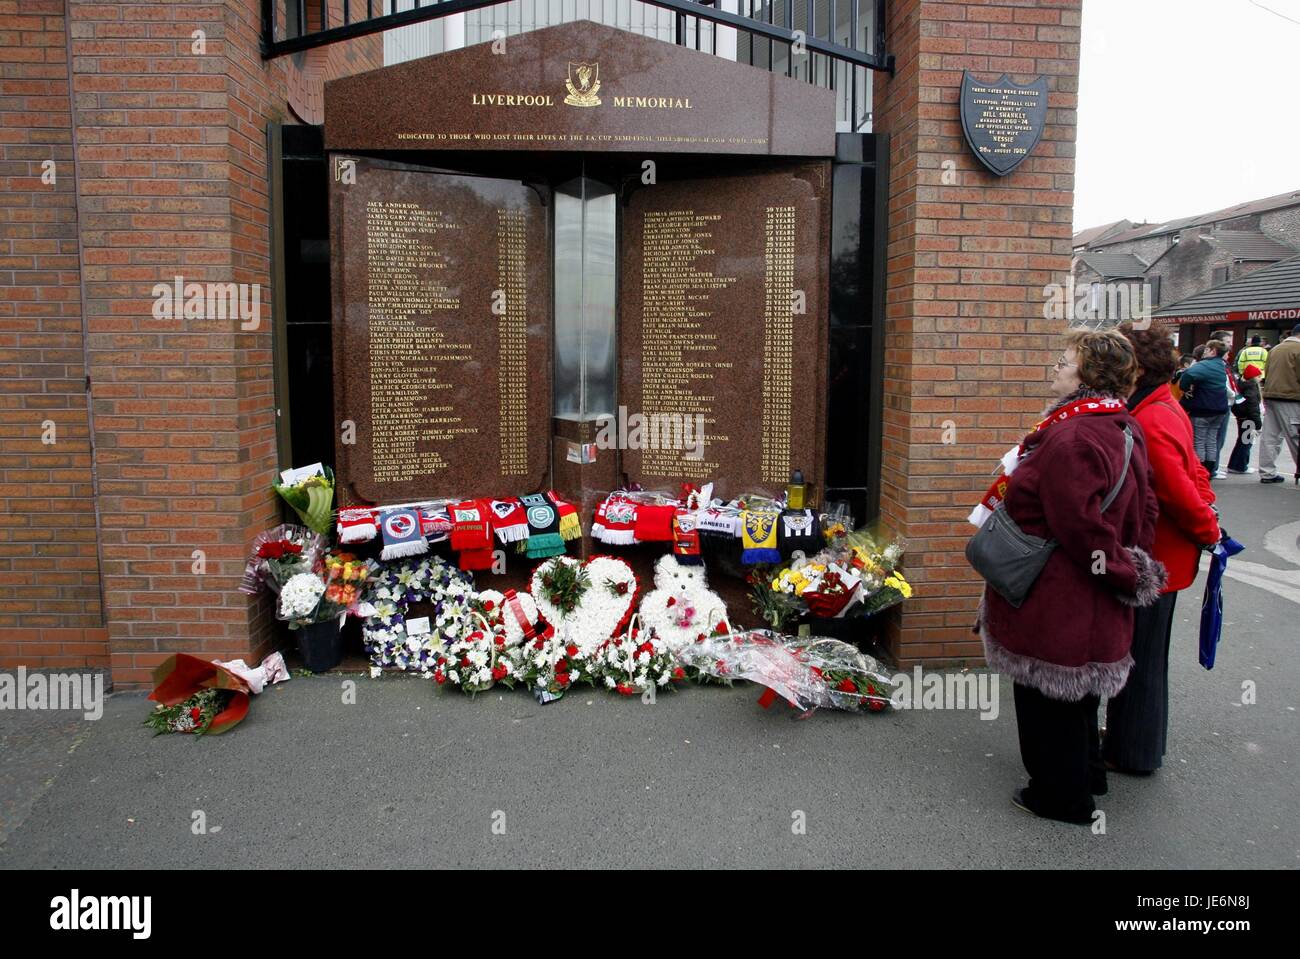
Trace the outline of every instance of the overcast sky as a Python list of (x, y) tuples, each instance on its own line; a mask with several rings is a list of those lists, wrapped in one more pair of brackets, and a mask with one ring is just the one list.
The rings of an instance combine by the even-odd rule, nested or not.
[(1121, 219), (1155, 222), (1204, 213), (1245, 201), (1300, 189), (1300, 0), (1084, 0), (1074, 225), (1075, 231)]

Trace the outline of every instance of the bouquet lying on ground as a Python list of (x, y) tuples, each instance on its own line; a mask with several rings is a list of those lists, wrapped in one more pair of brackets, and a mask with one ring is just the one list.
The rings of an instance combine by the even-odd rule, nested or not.
[(833, 536), (829, 545), (811, 558), (800, 558), (790, 563), (774, 567), (758, 567), (751, 575), (751, 606), (773, 629), (781, 630), (802, 616), (829, 618), (872, 615), (911, 597), (912, 588), (897, 567), (904, 553), (901, 541), (879, 541), (867, 530)]
[(584, 682), (590, 685), (594, 683), (593, 667), (580, 647), (567, 638), (548, 626), (545, 631), (513, 649), (512, 656), (519, 679), (533, 694), (540, 703), (546, 703), (562, 697), (575, 683)]
[(265, 658), (259, 666), (250, 668), (241, 659), (228, 662), (209, 662), (187, 654), (172, 655), (153, 671), (155, 687), (149, 698), (158, 704), (143, 723), (156, 733), (219, 734), (239, 723), (247, 715), (250, 694), (260, 693), (265, 686), (288, 680), (289, 675), (282, 656), (277, 652)]
[(264, 586), (277, 596), (286, 582), (297, 573), (310, 572), (318, 566), (326, 548), (326, 538), (305, 527), (289, 524), (283, 524), (256, 536), (254, 540), (239, 591), (249, 595), (256, 595)]
[(766, 630), (711, 635), (678, 651), (679, 658), (687, 668), (720, 678), (748, 680), (767, 687), (759, 703), (768, 707), (779, 696), (801, 712), (823, 707), (850, 710), (882, 711), (889, 707), (894, 685), (879, 662), (847, 643), (824, 637), (793, 637)]
[(640, 695), (650, 689), (667, 687), (671, 681), (686, 679), (685, 672), (665, 643), (657, 635), (653, 628), (640, 629), (634, 617), (626, 633), (612, 637), (599, 645), (593, 656), (593, 669), (605, 687), (624, 695)]

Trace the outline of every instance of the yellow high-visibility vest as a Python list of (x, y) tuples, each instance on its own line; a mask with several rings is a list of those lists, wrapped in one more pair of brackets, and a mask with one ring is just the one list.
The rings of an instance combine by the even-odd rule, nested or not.
[(1238, 353), (1237, 368), (1239, 374), (1244, 374), (1246, 366), (1252, 363), (1260, 368), (1262, 380), (1266, 371), (1266, 365), (1269, 352), (1264, 346), (1247, 346)]

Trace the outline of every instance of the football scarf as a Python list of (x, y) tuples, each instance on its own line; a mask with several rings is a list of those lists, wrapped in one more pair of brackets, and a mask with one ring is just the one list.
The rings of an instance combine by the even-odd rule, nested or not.
[(741, 514), (742, 551), (741, 562), (746, 564), (773, 563), (779, 562), (781, 558), (777, 545), (778, 532), (777, 527), (781, 515), (776, 512), (743, 510)]
[(577, 508), (573, 505), (565, 501), (554, 491), (549, 491), (547, 496), (556, 507), (559, 517), (559, 532), (562, 538), (566, 541), (582, 537), (581, 523)]
[(434, 507), (420, 507), (419, 511), (421, 530), (426, 539), (430, 544), (445, 541), (448, 537), (452, 529), (452, 524), (446, 515), (445, 510)]
[(634, 530), (638, 504), (618, 494), (611, 494), (597, 509), (592, 528), (593, 537), (602, 542), (613, 545), (630, 545), (636, 542)]
[(368, 542), (378, 534), (378, 526), (374, 510), (367, 508), (349, 508), (339, 510), (337, 525), (338, 541), (345, 544)]
[(467, 571), (477, 571), (490, 569), (493, 564), (495, 552), (492, 547), (478, 549), (469, 549), (461, 550), (458, 554), (458, 565), (460, 569)]
[(677, 507), (669, 505), (657, 505), (641, 504), (637, 506), (634, 527), (635, 542), (671, 542), (673, 538), (672, 523)]
[(520, 498), (526, 514), (529, 531), (525, 553), (531, 559), (548, 558), (565, 552), (565, 543), (559, 532), (559, 516), (556, 507), (543, 494), (528, 494)]
[(492, 545), (490, 525), (485, 515), (485, 511), (478, 501), (471, 500), (455, 504), (449, 507), (449, 515), (452, 525), (450, 536), (450, 544), (452, 548), (459, 551), (488, 549)]
[(673, 552), (683, 565), (697, 565), (702, 563), (699, 533), (695, 510), (678, 509), (673, 518)]
[(498, 540), (503, 543), (519, 542), (528, 538), (529, 532), (525, 511), (517, 498), (489, 501), (489, 519), (493, 530)]
[(1038, 423), (1018, 446), (1003, 457), (1001, 472), (968, 517), (968, 522), (977, 527), (981, 527), (996, 508), (1004, 502), (1009, 485), (1009, 478), (1023, 456), (1028, 438), (1038, 432), (1074, 416), (1090, 414), (1113, 414), (1125, 409), (1125, 405), (1121, 400), (1110, 398), (1095, 399), (1081, 399), (1050, 414)]
[(783, 559), (788, 559), (797, 551), (802, 551), (806, 557), (811, 557), (822, 549), (820, 525), (816, 515), (809, 509), (787, 510), (781, 513), (778, 528), (778, 548)]
[(700, 531), (707, 533), (736, 537), (741, 534), (739, 513), (734, 509), (722, 507), (709, 507), (699, 512), (697, 525)]
[(379, 525), (384, 545), (381, 554), (381, 559), (388, 560), (425, 553), (428, 549), (428, 543), (421, 531), (421, 526), (418, 510), (411, 508), (397, 508), (383, 511), (380, 515)]

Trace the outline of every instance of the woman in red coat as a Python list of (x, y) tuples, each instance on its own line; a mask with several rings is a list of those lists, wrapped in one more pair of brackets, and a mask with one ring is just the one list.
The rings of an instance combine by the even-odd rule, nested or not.
[[(1157, 512), (1142, 430), (1124, 406), (1138, 372), (1131, 345), (1121, 334), (1114, 332), (1075, 331), (1067, 337), (1067, 349), (1054, 368), (1052, 389), (1058, 399), (1013, 456), (1006, 459), (1011, 474), (996, 481), (971, 520), (978, 523), (981, 508), (1004, 508), (1022, 531), (1058, 543), (1019, 608), (991, 588), (986, 588), (977, 625), (990, 667), (1013, 678), (1022, 759), (1030, 777), (1029, 785), (1013, 794), (1013, 803), (1043, 817), (1090, 824), (1095, 806), (1091, 795), (1105, 792), (1105, 771), (1100, 755), (1097, 715), (1100, 696), (1114, 696), (1123, 688), (1132, 664), (1133, 608), (1155, 602), (1164, 584), (1164, 570), (1148, 552), (1154, 542)], [(1130, 456), (1125, 460), (1125, 426), (1135, 437)], [(1104, 512), (1101, 503), (1117, 487), (1118, 493)]]
[(1168, 658), (1176, 592), (1190, 586), (1197, 574), (1201, 549), (1215, 545), (1221, 535), (1208, 474), (1194, 453), (1193, 429), (1187, 414), (1173, 398), (1168, 383), (1179, 361), (1169, 336), (1158, 329), (1136, 330), (1126, 323), (1119, 329), (1133, 346), (1140, 370), (1136, 388), (1126, 405), (1144, 431), (1159, 509), (1153, 554), (1167, 568), (1168, 580), (1157, 603), (1135, 611), (1132, 653), (1135, 664), (1124, 690), (1108, 701), (1103, 755), (1110, 769), (1147, 775), (1161, 766), (1167, 743), (1168, 697)]

